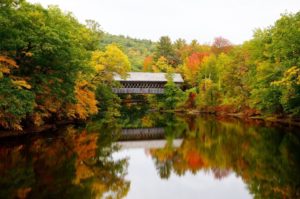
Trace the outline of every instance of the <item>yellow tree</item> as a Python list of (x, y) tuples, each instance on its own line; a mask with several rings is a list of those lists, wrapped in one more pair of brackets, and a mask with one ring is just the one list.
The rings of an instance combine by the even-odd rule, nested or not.
[(113, 44), (106, 46), (106, 47), (105, 51), (94, 51), (92, 55), (92, 59), (90, 65), (94, 68), (95, 72), (93, 77), (91, 81), (92, 84), (103, 83), (112, 82), (114, 74), (118, 74), (122, 77), (126, 77), (127, 72), (129, 72), (131, 68), (131, 65), (129, 61), (127, 56), (114, 44)]
[(172, 66), (170, 65), (169, 65), (168, 61), (165, 57), (161, 56), (157, 61), (153, 67), (153, 71), (156, 72), (169, 72), (171, 70)]
[(68, 104), (67, 107), (67, 115), (69, 118), (73, 118), (86, 119), (91, 115), (95, 114), (98, 112), (96, 96), (95, 97), (94, 88), (86, 81), (80, 81), (76, 83), (75, 87), (75, 91), (76, 103), (74, 104)]
[(76, 104), (68, 104), (67, 109), (67, 117), (74, 118), (87, 119), (90, 115), (95, 114), (98, 112), (96, 96), (94, 92), (97, 85), (104, 83), (109, 83), (113, 82), (113, 78), (114, 74), (118, 74), (122, 77), (126, 77), (127, 72), (130, 70), (130, 63), (127, 57), (116, 45), (112, 44), (107, 46), (105, 51), (101, 51), (97, 50), (92, 53), (92, 57), (90, 63), (90, 65), (94, 73), (92, 73), (92, 77), (90, 77), (90, 81), (85, 80), (89, 78), (82, 74), (78, 81), (77, 81), (75, 86), (75, 90)]

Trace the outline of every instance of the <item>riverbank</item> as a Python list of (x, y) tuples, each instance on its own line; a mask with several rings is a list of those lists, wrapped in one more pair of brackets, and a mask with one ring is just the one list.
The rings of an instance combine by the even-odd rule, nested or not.
[(49, 125), (44, 125), (40, 127), (29, 128), (24, 130), (1, 130), (0, 133), (0, 139), (5, 138), (16, 137), (20, 137), (22, 136), (40, 134), (45, 132), (54, 131), (57, 129), (57, 126), (53, 124), (52, 125), (48, 124)]
[(0, 130), (0, 139), (4, 138), (19, 137), (30, 135), (38, 135), (44, 133), (50, 132), (54, 132), (55, 131), (61, 127), (66, 125), (73, 124), (82, 123), (77, 121), (71, 120), (67, 120), (65, 121), (59, 121), (54, 124), (46, 124), (41, 126), (35, 127), (29, 127), (22, 130)]
[[(185, 115), (193, 115), (197, 116), (200, 115), (215, 116), (217, 120), (232, 119), (236, 118), (246, 123), (257, 124), (276, 125), (276, 124), (280, 125), (289, 126), (300, 127), (300, 118), (294, 118), (289, 116), (275, 115), (263, 115), (253, 110), (249, 110), (241, 112), (225, 111), (228, 109), (218, 109), (214, 108), (200, 109), (184, 109), (180, 109), (172, 110), (150, 110), (150, 112), (158, 112), (179, 113)], [(16, 130), (0, 130), (0, 139), (4, 138), (19, 137), (30, 135), (37, 135), (55, 131), (61, 127), (70, 124), (82, 124), (84, 121), (73, 121), (60, 121), (53, 124), (46, 124), (42, 126), (38, 127), (34, 127), (26, 128), (22, 131)]]
[(252, 120), (260, 120), (269, 123), (280, 123), (280, 124), (296, 126), (300, 127), (300, 117), (293, 117), (288, 115), (284, 115), (274, 114), (273, 115), (267, 114), (263, 114), (256, 110), (248, 108), (243, 111), (239, 111), (232, 109), (228, 107), (208, 107), (210, 108), (200, 109), (179, 109), (175, 111), (178, 112), (185, 112), (185, 113), (194, 115), (201, 114), (207, 114), (214, 115), (220, 117), (231, 117), (238, 118), (245, 121)]

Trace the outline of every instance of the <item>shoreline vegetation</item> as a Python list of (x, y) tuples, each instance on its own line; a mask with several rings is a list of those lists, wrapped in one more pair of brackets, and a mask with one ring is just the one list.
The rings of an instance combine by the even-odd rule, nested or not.
[[(133, 98), (137, 96), (118, 96), (112, 92), (111, 88), (119, 85), (113, 80), (113, 75), (117, 74), (125, 78), (129, 71), (162, 72), (168, 73), (168, 82), (165, 86), (165, 93), (161, 95), (141, 96), (144, 100), (148, 102), (151, 109), (162, 111), (182, 111), (192, 114), (206, 113), (221, 116), (239, 117), (247, 121), (249, 118), (300, 126), (300, 30), (297, 26), (300, 22), (300, 12), (283, 14), (274, 24), (265, 29), (258, 29), (254, 31), (253, 39), (236, 46), (223, 37), (218, 37), (210, 44), (200, 44), (196, 39), (189, 43), (183, 39), (179, 39), (173, 42), (168, 36), (162, 36), (159, 41), (140, 40), (122, 36), (115, 36), (104, 32), (99, 24), (92, 20), (87, 20), (85, 24), (81, 24), (71, 13), (63, 12), (56, 5), (45, 8), (38, 4), (32, 4), (22, 0), (2, 0), (0, 6), (0, 135), (7, 134), (2, 132), (19, 132), (47, 128), (52, 128), (66, 121), (86, 121), (92, 118), (103, 118), (109, 122), (120, 116), (120, 110), (122, 99)], [(176, 86), (172, 80), (172, 73), (180, 73), (184, 79), (183, 91)]]
[[(170, 113), (178, 114), (182, 115), (203, 116), (213, 116), (216, 120), (221, 121), (225, 119), (228, 120), (237, 119), (243, 122), (248, 123), (252, 125), (274, 125), (294, 127), (300, 127), (300, 118), (296, 118), (277, 116), (246, 116), (243, 112), (237, 113), (214, 112), (212, 111), (203, 111), (195, 109), (186, 110), (180, 109), (175, 110), (163, 110), (159, 111), (155, 110), (150, 110), (151, 112)], [(23, 136), (27, 136), (41, 134), (46, 134), (57, 130), (61, 127), (68, 125), (74, 125), (83, 124), (87, 121), (80, 121), (71, 120), (67, 121), (59, 121), (55, 123), (37, 127), (32, 127), (27, 129), (19, 130), (0, 130), (0, 139), (10, 138)]]

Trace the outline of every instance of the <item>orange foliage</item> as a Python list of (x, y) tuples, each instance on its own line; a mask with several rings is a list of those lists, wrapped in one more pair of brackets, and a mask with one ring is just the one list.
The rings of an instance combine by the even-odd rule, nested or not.
[(203, 62), (204, 58), (210, 55), (208, 54), (210, 53), (206, 53), (197, 52), (193, 53), (192, 52), (192, 56), (191, 54), (187, 59), (187, 64), (188, 68), (192, 71), (197, 71), (200, 67)]
[(14, 60), (6, 56), (0, 55), (0, 72), (1, 72), (5, 74), (9, 74), (11, 69), (16, 68), (18, 68), (18, 66)]
[(17, 191), (17, 198), (20, 199), (24, 199), (28, 198), (28, 194), (32, 191), (32, 188), (30, 187), (26, 187), (28, 188), (19, 188)]
[(144, 59), (143, 66), (143, 71), (148, 72), (146, 71), (151, 71), (151, 67), (153, 64), (153, 57), (152, 56), (148, 56)]
[(62, 113), (59, 111), (62, 105), (62, 103), (61, 101), (57, 99), (57, 97), (51, 94), (51, 88), (50, 90), (49, 86), (43, 86), (43, 93), (39, 95), (36, 96), (36, 101), (37, 99), (38, 103), (36, 107), (36, 111), (30, 116), (31, 120), (35, 126), (40, 126), (44, 124), (44, 119), (50, 118), (52, 115), (53, 114), (57, 114), (57, 116), (61, 116)]
[(74, 149), (77, 154), (79, 159), (84, 160), (95, 157), (96, 155), (97, 144), (98, 134), (96, 133), (91, 133), (89, 134), (85, 131), (82, 132), (75, 137), (75, 142), (74, 140), (75, 145)]
[(192, 150), (187, 153), (187, 161), (190, 169), (193, 170), (197, 170), (205, 166), (205, 164), (201, 155), (196, 151)]
[[(15, 60), (4, 55), (0, 55), (0, 79), (5, 75), (9, 77), (12, 84), (17, 88), (21, 90), (22, 89), (31, 89), (31, 85), (25, 80), (29, 78), (27, 78), (14, 76), (11, 75), (11, 70), (19, 68)], [(22, 130), (22, 126), (20, 125), (22, 118), (17, 115), (12, 115), (14, 114), (6, 113), (4, 110), (0, 110), (0, 126), (5, 128), (7, 129)], [(5, 100), (5, 96), (1, 96), (1, 92), (0, 94), (0, 100)]]
[(75, 91), (76, 103), (70, 103), (65, 106), (63, 101), (62, 101), (52, 94), (50, 86), (47, 85), (43, 86), (43, 93), (36, 96), (36, 100), (38, 101), (38, 105), (36, 107), (36, 111), (30, 115), (31, 120), (35, 126), (39, 126), (43, 125), (45, 120), (54, 116), (58, 119), (69, 118), (75, 119), (77, 118), (81, 119), (85, 119), (91, 115), (97, 113), (98, 111), (96, 98), (94, 92), (90, 90), (86, 81), (82, 81), (75, 85)]
[(183, 72), (186, 80), (191, 84), (195, 84), (195, 82), (197, 74), (200, 70), (203, 63), (205, 59), (205, 58), (209, 56), (209, 53), (198, 52), (194, 52), (196, 53), (192, 53), (189, 57), (186, 58), (185, 63), (183, 67)]
[(94, 133), (93, 134), (89, 134), (85, 131), (82, 132), (74, 137), (74, 141), (75, 145), (74, 146), (74, 151), (77, 155), (76, 164), (76, 177), (74, 180), (74, 184), (79, 184), (81, 180), (86, 179), (94, 175), (93, 171), (90, 167), (85, 164), (85, 161), (87, 161), (92, 158), (96, 157), (97, 144), (98, 134)]
[(31, 119), (35, 127), (36, 126), (40, 126), (44, 123), (43, 118), (43, 114), (36, 112), (31, 115)]
[[(59, 112), (61, 105), (62, 107), (62, 102), (55, 97), (56, 96), (51, 96), (51, 94), (49, 93), (45, 93), (44, 97), (43, 95), (43, 100), (44, 100), (42, 104), (37, 105), (37, 110), (39, 110), (35, 112), (31, 115), (31, 119), (35, 126), (42, 126), (40, 125), (44, 124), (44, 119), (50, 118), (52, 115), (53, 114), (58, 114), (57, 116), (62, 113)], [(37, 98), (39, 98), (38, 96)]]
[[(6, 114), (5, 112), (5, 114), (0, 112), (0, 126), (6, 129), (22, 130), (22, 126), (20, 125), (21, 121), (21, 120), (15, 117), (15, 116), (11, 114)], [(8, 119), (9, 117), (9, 121)]]
[(78, 82), (75, 87), (75, 95), (77, 100), (77, 104), (69, 104), (67, 107), (67, 116), (71, 118), (75, 118), (86, 119), (89, 115), (98, 113), (97, 103), (96, 96), (95, 98), (95, 93), (88, 89), (88, 83), (85, 81), (81, 81), (83, 82)]

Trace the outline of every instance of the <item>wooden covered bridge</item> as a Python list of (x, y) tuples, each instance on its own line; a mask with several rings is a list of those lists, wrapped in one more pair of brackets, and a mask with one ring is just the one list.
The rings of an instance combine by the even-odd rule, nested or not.
[[(167, 80), (166, 73), (162, 73), (140, 72), (129, 72), (127, 78), (125, 79), (121, 78), (118, 74), (114, 76), (114, 80), (119, 82), (121, 83), (121, 87), (117, 88), (113, 88), (113, 92), (120, 94), (163, 94), (164, 92), (164, 87), (167, 82)], [(172, 76), (174, 83), (179, 86), (184, 82), (180, 74), (176, 73), (175, 72)]]

